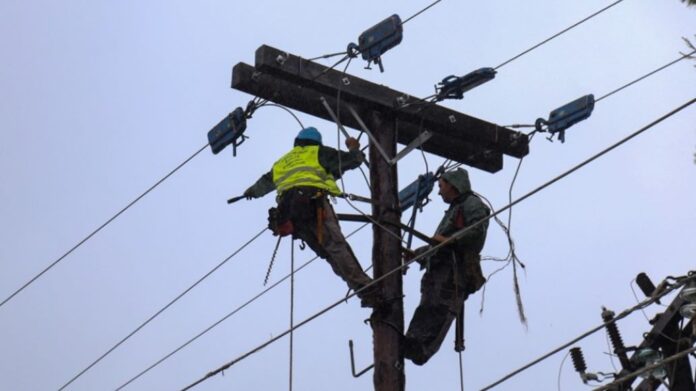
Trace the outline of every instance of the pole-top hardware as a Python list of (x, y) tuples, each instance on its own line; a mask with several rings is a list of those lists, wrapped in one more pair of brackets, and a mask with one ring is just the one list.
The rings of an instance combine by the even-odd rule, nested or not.
[(378, 65), (381, 72), (384, 72), (381, 56), (390, 49), (396, 46), (402, 41), (403, 35), (403, 29), (400, 17), (396, 13), (372, 27), (362, 33), (358, 39), (358, 44), (352, 43), (348, 44), (347, 51), (347, 56), (353, 58), (360, 54), (362, 58), (367, 61), (366, 69), (370, 69), (370, 63), (374, 63)]
[(245, 111), (240, 107), (238, 107), (223, 119), (214, 127), (208, 133), (208, 138), (209, 144), (213, 153), (217, 154), (221, 151), (228, 145), (233, 144), (233, 155), (236, 156), (236, 148), (244, 142), (247, 137), (243, 135), (246, 128), (246, 118)]
[(463, 99), (465, 92), (493, 79), (497, 72), (492, 68), (481, 68), (462, 76), (451, 75), (446, 77), (434, 87), (436, 91), (435, 101), (441, 101), (447, 99)]
[(594, 95), (589, 94), (566, 104), (552, 111), (549, 116), (548, 121), (542, 118), (536, 119), (535, 127), (537, 132), (549, 132), (551, 135), (547, 138), (551, 141), (554, 134), (558, 133), (558, 139), (563, 143), (565, 140), (565, 130), (575, 124), (590, 117), (594, 107), (595, 100)]

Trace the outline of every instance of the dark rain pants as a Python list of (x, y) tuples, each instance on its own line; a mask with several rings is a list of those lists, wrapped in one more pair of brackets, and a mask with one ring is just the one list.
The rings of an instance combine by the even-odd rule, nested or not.
[(439, 349), (453, 321), (461, 310), (462, 305), (468, 296), (480, 288), (485, 280), (481, 274), (480, 263), (480, 256), (476, 254), (464, 254), (455, 261), (452, 256), (453, 252), (444, 250), (434, 255), (430, 260), (430, 264), (421, 281), (421, 301), (414, 314), (405, 337), (405, 356), (418, 365), (422, 365), (430, 359)]
[[(373, 281), (363, 270), (342, 233), (335, 213), (326, 196), (322, 196), (311, 200), (310, 205), (303, 205), (301, 201), (291, 206), (294, 210), (291, 217), (294, 227), (293, 237), (302, 240), (320, 257), (326, 260), (330, 265), (335, 273), (344, 280), (350, 289), (357, 290)], [(365, 294), (359, 294), (362, 298)], [(322, 215), (319, 219), (318, 213)]]

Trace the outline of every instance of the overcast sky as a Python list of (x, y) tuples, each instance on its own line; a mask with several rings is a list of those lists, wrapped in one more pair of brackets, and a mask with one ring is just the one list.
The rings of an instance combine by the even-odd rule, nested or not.
[[(0, 265), (0, 299), (4, 299), (207, 142), (206, 132), (236, 106), (244, 106), (253, 97), (230, 88), (231, 69), (238, 61), (253, 64), (255, 49), (264, 43), (307, 58), (344, 50), (364, 30), (395, 12), (404, 19), (429, 4), (424, 1), (173, 1), (67, 1), (5, 0), (0, 3)], [(528, 268), (519, 278), (530, 327), (519, 324), (512, 287), (512, 269), (501, 271), (487, 285), (485, 310), (480, 316), (481, 292), (467, 301), (465, 368), (465, 388), (475, 390), (600, 323), (601, 306), (619, 311), (637, 303), (629, 285), (637, 273), (646, 272), (656, 281), (695, 269), (696, 185), (696, 107), (691, 107), (514, 208), (513, 227), (518, 253)], [(56, 390), (150, 316), (263, 228), (274, 196), (227, 206), (226, 199), (240, 193), (289, 149), (299, 126), (285, 110), (261, 108), (248, 123), (248, 140), (233, 158), (231, 149), (215, 156), (207, 149), (142, 200), (0, 309), (0, 390)], [(447, 107), (502, 125), (531, 122), (563, 104), (591, 92), (598, 97), (674, 59), (688, 49), (680, 37), (696, 35), (696, 11), (675, 0), (626, 0), (598, 17), (500, 69), (496, 79), (466, 94), (465, 100), (444, 102)], [(496, 65), (610, 3), (604, 0), (564, 1), (445, 1), (405, 25), (403, 42), (384, 56), (385, 74), (354, 60), (347, 72), (416, 96), (428, 96), (443, 77)], [(110, 390), (120, 385), (261, 291), (275, 240), (268, 232), (75, 382), (69, 390)], [(695, 96), (696, 63), (684, 61), (597, 104), (592, 117), (568, 130), (565, 144), (534, 138), (513, 193), (518, 197)], [(289, 285), (285, 282), (128, 386), (128, 390), (168, 390), (180, 388), (287, 329), (289, 321)], [(355, 340), (357, 366), (371, 364), (371, 329), (362, 322), (371, 314), (352, 299), (295, 332), (295, 390), (364, 390), (372, 388), (372, 372), (356, 380), (350, 374), (347, 340)], [(286, 337), (198, 387), (202, 390), (283, 390), (288, 383), (288, 341)], [(303, 320), (346, 294), (346, 285), (319, 259), (296, 275), (295, 320)], [(459, 390), (458, 361), (450, 332), (438, 354), (423, 368), (406, 363), (407, 390)], [(562, 352), (501, 385), (498, 390), (556, 390), (560, 367), (562, 390), (587, 390)], [(504, 170), (493, 174), (470, 168), (472, 185), (498, 208), (504, 206), (517, 159), (506, 157)], [(613, 371), (604, 334), (600, 333), (581, 341), (590, 371)], [(418, 230), (432, 234), (446, 207), (436, 194), (418, 219)], [(619, 324), (627, 344), (638, 344), (650, 325), (638, 312)], [(421, 272), (412, 267), (404, 279), (406, 323), (418, 302)], [(404, 186), (426, 170), (422, 157), (415, 152), (399, 163), (399, 183)], [(371, 265), (371, 229), (365, 229), (349, 239), (363, 267)], [(504, 257), (508, 250), (503, 232), (492, 223), (483, 255)], [(290, 271), (289, 242), (282, 244), (269, 281), (275, 282)], [(319, 127), (327, 144), (336, 145), (336, 129), (331, 123), (297, 113), (303, 123)], [(348, 193), (368, 194), (360, 173), (350, 172), (344, 181)], [(296, 265), (314, 257), (310, 250), (297, 251)], [(500, 264), (484, 262), (484, 273), (493, 272)], [(431, 170), (443, 161), (427, 155)], [(360, 225), (343, 223), (346, 234)], [(341, 200), (335, 209), (351, 211)], [(648, 308), (647, 317), (661, 308)]]

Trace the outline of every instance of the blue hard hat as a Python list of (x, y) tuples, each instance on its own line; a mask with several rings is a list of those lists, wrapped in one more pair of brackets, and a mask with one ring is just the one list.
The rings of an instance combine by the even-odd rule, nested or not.
[(315, 141), (321, 144), (322, 144), (322, 137), (318, 130), (314, 127), (308, 127), (301, 130), (296, 137), (296, 140), (308, 140)]

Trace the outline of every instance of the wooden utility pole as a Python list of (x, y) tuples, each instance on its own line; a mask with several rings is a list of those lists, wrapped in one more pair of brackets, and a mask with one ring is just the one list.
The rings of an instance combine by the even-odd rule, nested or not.
[[(374, 240), (373, 251), (374, 278), (378, 278), (401, 266), (400, 216), (398, 200), (397, 164), (387, 161), (396, 155), (397, 143), (409, 144), (426, 130), (433, 135), (421, 146), (424, 151), (492, 173), (502, 170), (504, 154), (520, 158), (528, 154), (528, 137), (524, 134), (433, 104), (423, 104), (407, 94), (341, 72), (264, 45), (256, 51), (255, 67), (240, 62), (233, 68), (232, 87), (245, 92), (332, 122), (334, 113), (341, 113), (340, 123), (355, 129), (361, 129), (360, 121), (349, 113), (352, 109), (366, 123), (374, 137), (370, 144), (370, 175), (372, 187), (372, 218), (378, 223), (373, 225)], [(387, 300), (386, 305), (374, 311), (371, 318), (374, 335), (374, 383), (376, 391), (404, 391), (405, 384), (403, 348), (401, 344), (404, 327), (402, 274), (396, 271), (379, 283)], [(379, 143), (387, 156), (387, 160), (374, 144)]]
[[(402, 272), (396, 272), (385, 278), (380, 285), (386, 301), (385, 305), (374, 310), (371, 319), (374, 336), (374, 363), (375, 367), (374, 382), (375, 390), (384, 391), (404, 391), (405, 385), (403, 347), (401, 343), (404, 328), (402, 276)], [(400, 229), (394, 227), (400, 222), (400, 213), (398, 209), (397, 165), (390, 165), (380, 154), (376, 147), (370, 144), (370, 179), (372, 186), (372, 198), (375, 202), (372, 207), (373, 216), (383, 227), (373, 225), (373, 252), (374, 278), (378, 278), (401, 266), (401, 252)], [(375, 141), (380, 144), (390, 158), (396, 154), (396, 119), (386, 118), (379, 113), (374, 112), (370, 121), (372, 129), (375, 129)]]

